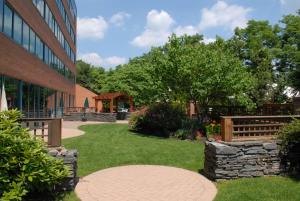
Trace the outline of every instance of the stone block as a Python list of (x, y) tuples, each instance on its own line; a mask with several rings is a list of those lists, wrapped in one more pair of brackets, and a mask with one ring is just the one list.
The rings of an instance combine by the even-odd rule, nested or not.
[(278, 149), (277, 143), (273, 142), (275, 143), (263, 143), (263, 148), (267, 150), (278, 150), (277, 147)]
[(215, 153), (218, 155), (233, 155), (237, 154), (240, 150), (238, 148), (234, 147), (230, 147), (230, 146), (215, 142), (211, 142), (210, 144), (213, 148)]

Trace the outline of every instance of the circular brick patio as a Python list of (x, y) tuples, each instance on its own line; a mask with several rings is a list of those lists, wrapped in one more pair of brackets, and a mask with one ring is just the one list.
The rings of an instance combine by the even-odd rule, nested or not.
[(187, 170), (172, 167), (143, 165), (135, 165), (133, 166), (126, 166), (111, 168), (96, 172), (81, 179), (78, 184), (75, 191), (78, 197), (83, 201), (213, 201), (217, 191), (215, 185), (210, 181), (201, 175)]

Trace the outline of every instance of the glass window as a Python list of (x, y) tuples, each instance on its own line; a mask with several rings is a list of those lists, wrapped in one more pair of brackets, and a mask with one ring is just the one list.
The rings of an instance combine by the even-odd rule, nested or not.
[(36, 36), (32, 29), (30, 29), (30, 51), (31, 53), (35, 53), (35, 38)]
[(29, 50), (29, 29), (28, 25), (24, 22), (23, 23), (23, 35), (22, 44), (25, 49)]
[(50, 22), (49, 18), (49, 14), (50, 10), (47, 4), (45, 4), (45, 20), (48, 25), (50, 25), (49, 20)]
[(36, 7), (37, 5), (37, 0), (33, 0), (33, 3)]
[(36, 46), (35, 51), (37, 56), (42, 60), (43, 60), (43, 44), (39, 37), (37, 35), (36, 38)]
[(1, 0), (0, 1), (0, 32), (2, 32), (3, 28), (2, 30), (3, 24), (3, 9), (4, 3), (3, 2), (5, 1)]
[(49, 49), (45, 44), (44, 49), (44, 61), (48, 66), (49, 64)]
[(50, 11), (50, 15), (49, 13), (51, 20), (51, 22), (50, 27), (53, 32), (55, 32), (55, 20), (52, 13)]
[(10, 37), (12, 37), (12, 31), (13, 15), (13, 11), (6, 5), (4, 5), (4, 33)]
[(14, 23), (13, 23), (14, 25), (13, 38), (17, 43), (21, 44), (22, 42), (22, 20), (19, 16), (18, 14), (14, 13)]
[(44, 0), (37, 0), (37, 8), (42, 16), (44, 17)]

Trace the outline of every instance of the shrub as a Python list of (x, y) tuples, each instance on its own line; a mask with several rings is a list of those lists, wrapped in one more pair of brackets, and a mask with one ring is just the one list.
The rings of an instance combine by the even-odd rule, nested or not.
[(68, 174), (68, 169), (64, 166), (62, 161), (56, 159), (47, 154), (47, 151), (42, 141), (33, 139), (27, 129), (22, 128), (19, 122), (18, 122), (21, 116), (21, 113), (15, 110), (4, 112), (0, 112), (0, 194), (1, 200), (22, 200), (27, 195), (34, 192), (50, 192), (54, 190), (56, 185), (60, 183)]
[(279, 133), (279, 137), (278, 137), (282, 142), (282, 146), (281, 144), (282, 151), (287, 152), (291, 151), (291, 150), (296, 148), (297, 144), (299, 147), (300, 143), (300, 120), (295, 119), (290, 123), (283, 127)]
[(186, 115), (183, 109), (179, 106), (174, 104), (166, 103), (157, 103), (148, 107), (145, 112), (138, 113), (132, 117), (131, 122), (132, 127), (136, 130), (145, 133), (155, 135), (162, 137), (169, 137), (171, 133), (175, 132), (182, 127), (182, 119), (186, 119)]
[(283, 127), (279, 133), (279, 138), (282, 142), (281, 147), (283, 155), (287, 157), (287, 159), (290, 163), (289, 168), (290, 173), (295, 174), (293, 173), (299, 174), (300, 172), (300, 120), (295, 119), (290, 123)]

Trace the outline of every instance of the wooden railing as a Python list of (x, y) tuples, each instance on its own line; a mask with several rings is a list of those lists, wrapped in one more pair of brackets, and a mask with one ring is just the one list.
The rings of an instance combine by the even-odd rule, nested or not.
[(62, 119), (55, 119), (49, 118), (39, 119), (27, 118), (25, 119), (21, 119), (21, 123), (23, 127), (28, 128), (30, 132), (34, 137), (38, 137), (48, 144), (49, 147), (57, 147), (61, 146), (62, 132)]
[(300, 118), (299, 114), (298, 116), (231, 116), (221, 117), (221, 130), (222, 140), (227, 142), (234, 141), (262, 140), (275, 139), (278, 133), (282, 127), (286, 124), (291, 122), (293, 118)]

